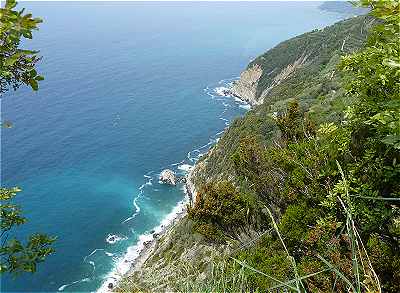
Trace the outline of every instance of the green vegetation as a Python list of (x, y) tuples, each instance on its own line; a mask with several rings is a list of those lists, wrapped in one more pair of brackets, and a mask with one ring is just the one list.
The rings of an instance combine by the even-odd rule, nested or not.
[[(400, 292), (400, 286), (400, 183), (400, 37), (399, 33), (400, 13), (399, 2), (362, 0), (362, 5), (371, 7), (371, 16), (361, 16), (337, 24), (321, 31), (315, 31), (284, 42), (253, 61), (249, 66), (261, 65), (264, 73), (259, 83), (259, 95), (269, 87), (278, 72), (289, 64), (306, 57), (305, 63), (292, 76), (270, 90), (263, 104), (250, 111), (244, 118), (235, 121), (220, 141), (200, 163), (201, 168), (195, 183), (200, 187), (196, 204), (190, 211), (190, 217), (197, 223), (205, 223), (207, 229), (200, 229), (195, 225), (194, 230), (213, 240), (240, 233), (242, 229), (265, 229), (263, 235), (254, 245), (230, 254), (233, 261), (240, 265), (245, 282), (240, 284), (247, 291), (262, 291), (274, 289), (302, 292)], [(227, 283), (239, 275), (238, 270), (227, 269), (223, 276)], [(225, 187), (221, 190), (217, 187), (221, 184)]]
[[(21, 37), (32, 38), (32, 29), (36, 29), (41, 20), (36, 18), (34, 19), (31, 14), (24, 14), (23, 10), (19, 11), (14, 10), (16, 3), (14, 0), (7, 0), (4, 7), (0, 9), (0, 94), (2, 94), (11, 88), (16, 89), (22, 84), (30, 85), (32, 89), (37, 90), (39, 81), (44, 79), (36, 73), (35, 66), (39, 59), (36, 51), (24, 50), (19, 48)], [(18, 226), (24, 224), (27, 220), (22, 216), (20, 208), (11, 202), (12, 200), (21, 190), (17, 187), (10, 188), (0, 187), (0, 204), (1, 230), (0, 239), (1, 243), (0, 250), (0, 273), (6, 273), (18, 274), (24, 272), (35, 272), (38, 263), (42, 262), (49, 255), (55, 251), (51, 246), (55, 239), (43, 234), (37, 234), (31, 235), (25, 244), (11, 237), (11, 231)], [(11, 128), (10, 122), (2, 123), (2, 127)]]
[[(258, 64), (262, 69), (263, 73), (258, 84), (257, 93), (258, 97), (273, 84), (273, 80), (279, 75), (279, 73), (289, 65), (299, 61), (307, 66), (300, 66), (295, 76), (292, 76), (289, 80), (285, 80), (285, 85), (281, 87), (276, 87), (270, 90), (266, 98), (269, 102), (281, 100), (290, 96), (294, 97), (302, 93), (306, 99), (314, 98), (318, 95), (330, 90), (337, 83), (337, 78), (327, 78), (323, 75), (334, 68), (341, 55), (350, 53), (358, 49), (364, 44), (368, 29), (375, 19), (364, 16), (360, 16), (346, 20), (320, 30), (315, 30), (301, 35), (281, 43), (264, 54), (258, 57), (249, 64), (248, 68)], [(316, 79), (314, 75), (320, 76)]]
[(246, 233), (246, 227), (250, 225), (253, 221), (250, 217), (253, 213), (252, 209), (254, 205), (248, 197), (238, 192), (233, 184), (228, 181), (221, 181), (216, 183), (214, 182), (204, 185), (197, 195), (194, 207), (188, 207), (189, 218), (195, 221), (195, 230), (204, 235), (209, 239), (216, 241), (224, 241), (225, 236), (233, 239), (237, 239), (239, 233)]
[[(400, 103), (400, 39), (399, 32), (400, 14), (399, 2), (362, 0), (360, 4), (370, 8), (370, 15), (351, 18), (324, 29), (307, 33), (282, 43), (254, 60), (249, 67), (256, 64), (262, 68), (263, 74), (258, 84), (258, 94), (265, 96), (263, 104), (255, 107), (242, 118), (235, 120), (218, 143), (196, 165), (194, 179), (198, 193), (194, 205), (189, 208), (189, 216), (180, 221), (159, 243), (154, 253), (141, 269), (124, 279), (117, 291), (128, 292), (138, 290), (200, 292), (400, 292), (400, 286)], [(289, 68), (290, 73), (278, 83), (276, 77)], [(292, 64), (301, 64), (293, 70)]]
[(24, 10), (19, 11), (15, 10), (17, 4), (15, 0), (7, 0), (5, 4), (4, 8), (0, 8), (0, 94), (2, 94), (11, 88), (15, 90), (22, 84), (30, 85), (33, 90), (38, 90), (38, 81), (44, 80), (42, 76), (38, 75), (35, 69), (35, 65), (40, 59), (38, 56), (38, 51), (29, 50), (20, 48), (21, 38), (31, 39), (33, 30), (38, 29), (38, 24), (43, 21), (38, 18), (33, 18), (30, 13), (24, 14)]
[[(322, 30), (304, 34), (284, 42), (280, 44), (254, 60), (249, 66), (257, 62), (263, 69), (264, 73), (273, 71), (264, 82), (260, 81), (261, 92), (270, 86), (272, 79), (290, 64), (308, 52), (312, 53), (304, 64), (278, 85), (274, 86), (264, 100), (263, 104), (256, 107), (247, 113), (244, 117), (235, 120), (209, 155), (202, 158), (208, 160), (203, 169), (195, 179), (197, 185), (201, 185), (210, 179), (223, 180), (227, 178), (236, 179), (231, 158), (237, 150), (241, 141), (249, 137), (253, 137), (263, 146), (274, 144), (275, 139), (280, 136), (280, 131), (274, 118), (276, 114), (286, 111), (286, 106), (293, 100), (297, 100), (300, 111), (307, 112), (308, 120), (316, 125), (326, 122), (340, 122), (344, 117), (344, 108), (354, 100), (353, 96), (345, 95), (345, 90), (343, 84), (349, 77), (343, 74), (337, 67), (341, 57), (346, 54), (362, 48), (366, 41), (366, 37), (370, 26), (378, 21), (368, 16), (359, 16), (348, 20), (344, 20)], [(345, 45), (342, 52), (343, 39), (346, 39)]]

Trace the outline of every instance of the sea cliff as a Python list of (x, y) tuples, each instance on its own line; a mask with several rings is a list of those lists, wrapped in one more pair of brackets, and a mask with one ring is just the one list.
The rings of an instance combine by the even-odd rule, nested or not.
[[(249, 208), (246, 214), (252, 214), (245, 229), (229, 228), (229, 233), (234, 236), (225, 241), (210, 241), (196, 230), (196, 223), (187, 214), (187, 209), (193, 207), (196, 198), (203, 195), (197, 193), (201, 187), (213, 181), (228, 180), (236, 184), (240, 178), (234, 169), (235, 157), (242, 141), (249, 135), (262, 142), (264, 148), (274, 143), (280, 132), (274, 119), (276, 113), (282, 112), (290, 101), (297, 99), (302, 109), (307, 109), (308, 113), (317, 121), (339, 121), (342, 116), (342, 105), (348, 102), (343, 100), (342, 77), (337, 71), (337, 65), (341, 56), (355, 51), (363, 46), (369, 27), (373, 21), (369, 17), (361, 16), (340, 22), (329, 27), (307, 33), (283, 42), (252, 61), (231, 88), (232, 94), (251, 104), (253, 108), (245, 116), (234, 121), (221, 138), (187, 175), (186, 186), (189, 201), (184, 212), (158, 239), (154, 240), (133, 268), (118, 284), (116, 291), (127, 292), (133, 288), (137, 290), (168, 291), (184, 290), (182, 286), (195, 282), (205, 283), (212, 278), (215, 269), (214, 264), (222, 259), (255, 244), (263, 236), (268, 235), (268, 229), (263, 223), (268, 216), (265, 208)], [(280, 216), (283, 211), (281, 200), (273, 199), (269, 204), (276, 216)], [(239, 189), (249, 192), (249, 188), (240, 186)], [(258, 199), (250, 202), (256, 206)], [(281, 265), (285, 270), (286, 264)]]

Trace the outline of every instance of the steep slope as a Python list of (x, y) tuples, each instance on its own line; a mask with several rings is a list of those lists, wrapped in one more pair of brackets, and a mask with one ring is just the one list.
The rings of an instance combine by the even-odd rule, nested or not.
[[(273, 117), (285, 109), (288, 102), (294, 99), (298, 101), (302, 112), (306, 112), (318, 122), (327, 121), (337, 121), (341, 119), (344, 106), (352, 102), (344, 98), (342, 86), (343, 78), (336, 69), (340, 56), (361, 48), (366, 40), (367, 32), (373, 22), (370, 17), (360, 16), (336, 24), (321, 30), (307, 33), (284, 42), (252, 61), (233, 87), (233, 92), (255, 105), (245, 116), (234, 121), (217, 144), (196, 165), (192, 174), (192, 180), (198, 191), (208, 182), (226, 180), (237, 181), (232, 158), (237, 151), (242, 139), (250, 135), (257, 138), (257, 142), (265, 147), (274, 143), (274, 138), (279, 136), (280, 132)], [(253, 239), (258, 239), (265, 231), (252, 222), (251, 228), (247, 227), (245, 232), (233, 231), (237, 239), (224, 242), (210, 242), (204, 236), (194, 232), (199, 230), (189, 216), (181, 220), (156, 243), (149, 258), (121, 282), (119, 291), (128, 292), (134, 290), (181, 290), (180, 284), (187, 284), (188, 280), (206, 283), (213, 271), (213, 262), (245, 247), (244, 243), (251, 243)], [(281, 270), (283, 275), (288, 272), (287, 259), (283, 256), (280, 268), (275, 268), (275, 273)], [(257, 210), (253, 214), (259, 216), (266, 211)], [(277, 261), (278, 256), (271, 255), (271, 260)], [(197, 200), (201, 200), (201, 191)]]
[[(234, 83), (232, 91), (235, 95), (245, 100), (254, 105), (260, 104), (264, 101), (270, 103), (281, 99), (289, 93), (292, 95), (300, 95), (304, 89), (300, 84), (307, 84), (317, 75), (322, 71), (329, 68), (330, 63), (336, 63), (339, 56), (353, 51), (359, 48), (365, 39), (369, 19), (363, 16), (346, 20), (320, 30), (316, 30), (304, 34), (283, 42), (257, 58), (250, 63), (247, 68), (241, 75), (240, 79)], [(285, 84), (284, 87), (278, 87), (284, 80)]]
[[(374, 21), (368, 16), (359, 16), (351, 19), (342, 21), (323, 29), (307, 33), (283, 42), (252, 61), (241, 75), (240, 80), (235, 83), (232, 89), (237, 95), (256, 106), (243, 117), (235, 120), (218, 143), (197, 165), (196, 170), (195, 182), (199, 184), (214, 179), (220, 179), (224, 177), (233, 179), (231, 158), (238, 146), (241, 139), (249, 135), (258, 136), (263, 143), (269, 144), (278, 133), (277, 125), (272, 118), (275, 113), (284, 109), (289, 100), (297, 99), (303, 111), (307, 110), (318, 120), (338, 121), (343, 114), (343, 105), (348, 104), (342, 90), (342, 77), (336, 68), (341, 56), (361, 48), (366, 40), (367, 33)], [(246, 93), (241, 97), (239, 93)]]

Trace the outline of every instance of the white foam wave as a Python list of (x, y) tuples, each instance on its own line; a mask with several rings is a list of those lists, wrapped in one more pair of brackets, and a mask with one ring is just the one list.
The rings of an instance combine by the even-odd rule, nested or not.
[(241, 76), (237, 76), (232, 78), (223, 79), (218, 82), (218, 84), (232, 84), (234, 81), (239, 79), (240, 77)]
[(133, 201), (133, 205), (135, 208), (135, 210), (133, 214), (129, 217), (122, 221), (122, 223), (125, 223), (133, 219), (140, 213), (141, 209), (139, 205), (138, 206), (138, 201), (143, 194), (143, 189), (147, 186), (152, 185), (152, 181), (153, 179), (152, 177), (148, 175), (144, 175), (144, 177), (149, 179), (149, 180), (140, 186), (139, 189), (140, 190), (137, 196), (135, 197)]
[(176, 163), (171, 164), (170, 166), (177, 166), (182, 164), (186, 161), (184, 160), (181, 161)]
[(251, 109), (251, 105), (247, 104), (243, 105), (239, 105), (239, 107), (245, 109), (246, 110), (250, 110)]
[(162, 232), (167, 227), (171, 225), (178, 216), (180, 214), (185, 211), (185, 209), (188, 199), (186, 196), (185, 199), (179, 202), (175, 207), (161, 222), (158, 226), (153, 229), (153, 233), (146, 233), (139, 236), (139, 240), (134, 246), (128, 247), (127, 251), (123, 257), (118, 259), (114, 266), (113, 270), (108, 274), (105, 281), (97, 291), (98, 293), (102, 293), (111, 292), (109, 288), (109, 284), (112, 283), (114, 288), (116, 283), (122, 276), (128, 272), (131, 267), (133, 262), (139, 257), (140, 253), (148, 243), (154, 239), (154, 234), (158, 234)]
[(225, 122), (225, 124), (224, 122), (225, 126), (229, 126), (230, 122), (229, 120), (223, 117), (219, 117), (219, 119)]
[(83, 261), (85, 262), (87, 258), (91, 256), (97, 252), (98, 251), (103, 251), (105, 250), (100, 248), (98, 249), (93, 250), (90, 254), (84, 257)]
[(240, 104), (246, 104), (243, 100), (235, 96), (233, 97), (235, 101), (236, 102)]
[(68, 287), (72, 286), (72, 285), (84, 282), (89, 282), (90, 280), (90, 278), (83, 278), (83, 279), (76, 281), (73, 282), (68, 284), (63, 285), (58, 288), (58, 291), (62, 291), (66, 289)]
[(230, 89), (227, 87), (223, 87), (223, 86), (221, 87), (216, 87), (214, 90), (215, 93), (220, 96), (227, 97), (232, 97), (232, 95)]
[(95, 263), (96, 262), (92, 261), (87, 262), (92, 266), (93, 269), (92, 274), (94, 273), (96, 269)]
[[(224, 133), (224, 130), (221, 131), (215, 134), (215, 136), (218, 136)], [(217, 139), (218, 139), (218, 138), (217, 137)]]
[(183, 165), (179, 165), (178, 168), (180, 170), (186, 172), (187, 172), (194, 166), (187, 164), (181, 164)]

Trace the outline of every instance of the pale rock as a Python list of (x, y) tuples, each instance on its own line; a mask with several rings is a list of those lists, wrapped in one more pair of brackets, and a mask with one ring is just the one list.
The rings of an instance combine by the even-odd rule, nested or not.
[(174, 185), (175, 187), (176, 183), (176, 177), (175, 173), (171, 170), (170, 169), (166, 169), (162, 171), (159, 178), (161, 182), (166, 183), (164, 184)]

